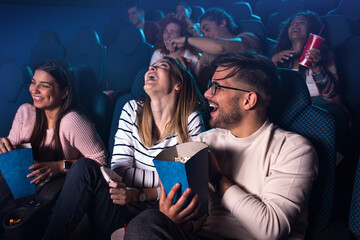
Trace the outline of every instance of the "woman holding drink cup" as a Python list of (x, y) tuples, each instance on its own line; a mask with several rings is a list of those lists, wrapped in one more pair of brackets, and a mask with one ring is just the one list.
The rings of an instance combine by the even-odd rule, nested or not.
[[(340, 104), (340, 98), (337, 92), (338, 79), (333, 52), (330, 50), (326, 44), (322, 44), (320, 49), (315, 48), (305, 49), (304, 48), (311, 33), (315, 34), (319, 33), (321, 26), (320, 19), (312, 12), (309, 11), (305, 12), (300, 12), (286, 21), (279, 35), (278, 42), (275, 50), (276, 54), (272, 57), (272, 61), (279, 67), (286, 68), (290, 68), (299, 71), (306, 80), (311, 96), (315, 97), (319, 96), (329, 101)], [(302, 54), (304, 54), (306, 63), (300, 60)], [(301, 61), (303, 65), (300, 64)]]
[(338, 93), (338, 86), (339, 82), (335, 62), (335, 57), (333, 52), (326, 43), (321, 43), (325, 40), (316, 34), (321, 33), (322, 29), (320, 18), (314, 13), (310, 11), (299, 12), (285, 21), (278, 37), (278, 43), (275, 50), (275, 54), (271, 59), (278, 67), (285, 68), (289, 68), (300, 72), (306, 81), (314, 105), (318, 106), (327, 110), (335, 116), (336, 120), (337, 136), (340, 138), (345, 135), (348, 130), (350, 119), (345, 108), (342, 106), (341, 99)]

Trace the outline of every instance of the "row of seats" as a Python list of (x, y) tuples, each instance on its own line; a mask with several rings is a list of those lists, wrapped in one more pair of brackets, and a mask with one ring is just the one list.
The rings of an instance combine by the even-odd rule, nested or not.
[(132, 80), (140, 68), (149, 64), (153, 51), (153, 46), (145, 42), (145, 38), (143, 32), (138, 28), (130, 26), (123, 27), (118, 33), (116, 42), (108, 47), (101, 44), (98, 34), (90, 27), (87, 26), (80, 29), (77, 33), (71, 45), (67, 48), (61, 45), (58, 35), (52, 31), (44, 31), (40, 33), (38, 41), (32, 48), (29, 65), (33, 69), (35, 65), (47, 59), (53, 58), (65, 61), (71, 64), (84, 64), (91, 68), (96, 75), (98, 82), (103, 90), (108, 89), (114, 90), (115, 95), (131, 87)]

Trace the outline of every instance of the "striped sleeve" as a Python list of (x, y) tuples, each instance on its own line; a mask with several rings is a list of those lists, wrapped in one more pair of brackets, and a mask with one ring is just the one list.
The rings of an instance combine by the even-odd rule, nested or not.
[(204, 125), (202, 117), (200, 113), (195, 111), (188, 117), (188, 123), (189, 137), (192, 137), (197, 135), (204, 131), (205, 128)]
[(134, 155), (134, 139), (132, 135), (133, 129), (136, 125), (135, 121), (136, 121), (136, 101), (130, 101), (125, 104), (121, 113), (118, 126), (118, 129), (115, 135), (114, 145), (113, 152), (111, 160), (111, 168), (116, 170), (122, 176), (126, 170), (133, 167)]
[[(170, 136), (155, 145), (148, 148), (142, 144), (139, 136), (136, 118), (137, 105), (135, 101), (132, 101), (125, 105), (119, 121), (119, 128), (115, 136), (115, 141), (113, 154), (111, 164), (111, 168), (116, 171), (119, 175), (123, 177), (123, 181), (128, 187), (145, 188), (157, 187), (159, 184), (159, 177), (153, 164), (152, 160), (156, 156), (163, 150), (179, 143), (176, 136)], [(190, 136), (194, 136), (200, 133), (203, 129), (203, 123), (200, 113), (194, 112), (188, 117), (188, 127)]]

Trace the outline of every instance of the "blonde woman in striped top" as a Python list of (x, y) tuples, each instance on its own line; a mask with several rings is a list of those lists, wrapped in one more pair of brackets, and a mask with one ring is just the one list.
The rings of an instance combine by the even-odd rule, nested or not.
[(149, 67), (145, 75), (144, 89), (148, 95), (144, 101), (130, 101), (124, 107), (120, 117), (118, 130), (115, 136), (115, 141), (111, 163), (111, 168), (123, 178), (123, 182), (113, 182), (107, 183), (101, 175), (98, 165), (92, 161), (85, 159), (78, 161), (69, 172), (68, 176), (51, 219), (44, 239), (63, 239), (69, 237), (85, 213), (87, 213), (93, 226), (94, 233), (99, 238), (108, 238), (113, 231), (121, 227), (140, 211), (157, 205), (159, 180), (157, 173), (151, 160), (164, 149), (189, 140), (189, 138), (198, 134), (203, 130), (203, 124), (201, 116), (196, 110), (200, 109), (203, 99), (198, 90), (192, 75), (175, 60), (171, 58), (165, 57)]

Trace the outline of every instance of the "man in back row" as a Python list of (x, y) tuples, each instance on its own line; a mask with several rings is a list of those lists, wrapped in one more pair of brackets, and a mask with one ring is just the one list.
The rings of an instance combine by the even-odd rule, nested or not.
[(153, 21), (145, 21), (145, 15), (144, 10), (140, 1), (138, 0), (131, 0), (126, 3), (127, 10), (128, 12), (128, 16), (129, 20), (133, 26), (135, 26), (143, 30), (145, 37), (146, 42), (147, 42), (153, 45), (157, 42), (157, 35), (160, 29), (160, 27), (158, 23)]
[(212, 109), (210, 124), (214, 129), (199, 135), (191, 140), (206, 143), (210, 148), (214, 157), (210, 157), (209, 178), (213, 189), (209, 193), (209, 217), (196, 221), (192, 221), (199, 208), (198, 196), (196, 194), (187, 207), (183, 208), (186, 199), (190, 197), (192, 191), (188, 188), (175, 205), (173, 202), (174, 195), (180, 188), (179, 183), (174, 186), (167, 196), (163, 187), (159, 204), (159, 210), (149, 210), (142, 213), (130, 222), (126, 232), (125, 239), (146, 239), (150, 236), (154, 239), (277, 239), (281, 238), (304, 239), (307, 221), (307, 205), (312, 186), (317, 176), (318, 166), (316, 153), (310, 142), (300, 135), (282, 130), (267, 119), (267, 110), (276, 81), (276, 68), (267, 58), (253, 53), (245, 52), (232, 52), (217, 57), (213, 63), (216, 69), (205, 95)]

